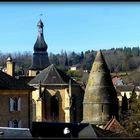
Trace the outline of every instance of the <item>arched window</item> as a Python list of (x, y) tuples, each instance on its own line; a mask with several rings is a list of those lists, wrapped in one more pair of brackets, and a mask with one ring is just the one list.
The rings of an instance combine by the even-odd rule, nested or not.
[(17, 128), (18, 128), (18, 121), (17, 120), (13, 120), (12, 125), (12, 127)]
[(15, 119), (16, 120), (12, 120), (8, 121), (8, 127), (19, 128), (23, 127), (21, 125), (21, 120), (19, 120), (19, 121)]
[(52, 96), (50, 101), (51, 109), (50, 107), (51, 113), (51, 117), (53, 121), (58, 121), (59, 119), (59, 100), (57, 96), (55, 95), (53, 96)]

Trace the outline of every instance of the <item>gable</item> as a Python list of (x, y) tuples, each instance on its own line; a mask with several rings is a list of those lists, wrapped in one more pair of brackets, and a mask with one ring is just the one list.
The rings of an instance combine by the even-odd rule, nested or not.
[(63, 72), (60, 70), (56, 68), (55, 67), (53, 64), (49, 66), (38, 74), (35, 78), (34, 78), (28, 83), (32, 85), (37, 84), (37, 85), (41, 82), (42, 85), (60, 85), (64, 84), (62, 85), (68, 85), (69, 83), (70, 78), (72, 82), (72, 83), (76, 83), (77, 84), (76, 82)]

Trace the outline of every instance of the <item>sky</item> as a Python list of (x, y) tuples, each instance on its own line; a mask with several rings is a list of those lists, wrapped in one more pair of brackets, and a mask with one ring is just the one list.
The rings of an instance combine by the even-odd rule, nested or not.
[[(22, 52), (33, 52), (33, 47), (37, 38), (38, 31), (37, 24), (41, 17), (44, 25), (44, 37), (46, 42), (48, 46), (48, 53), (55, 53), (53, 54), (61, 53), (62, 50), (68, 52), (74, 51), (78, 53), (78, 52), (90, 50), (109, 49), (114, 48), (125, 47), (136, 47), (140, 46), (140, 2), (0, 2), (0, 52), (5, 53)], [(39, 15), (42, 14), (42, 16)]]

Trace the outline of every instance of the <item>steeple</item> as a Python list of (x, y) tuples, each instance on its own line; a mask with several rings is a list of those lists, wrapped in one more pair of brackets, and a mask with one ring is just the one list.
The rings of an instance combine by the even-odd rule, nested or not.
[(50, 65), (50, 64), (47, 51), (48, 46), (47, 45), (44, 39), (43, 30), (43, 26), (44, 28), (43, 21), (42, 23), (41, 18), (37, 24), (38, 30), (38, 32), (37, 39), (34, 45), (34, 50), (32, 64), (29, 70), (29, 75), (31, 76), (35, 76), (37, 73), (45, 68)]
[(116, 116), (117, 119), (118, 115), (117, 117), (118, 108), (117, 110), (118, 105), (117, 100), (117, 94), (114, 87), (111, 79), (110, 72), (106, 63), (103, 55), (101, 51), (101, 50), (97, 52), (92, 68), (90, 72), (89, 77), (85, 91), (84, 100), (83, 104), (84, 104), (83, 118), (83, 122), (86, 122), (94, 124), (102, 125), (106, 123), (112, 116)]
[(43, 26), (44, 28), (43, 22), (40, 20), (42, 19), (40, 19), (37, 25), (38, 27), (38, 34), (36, 42), (34, 46), (34, 51), (36, 52), (43, 51), (47, 51), (47, 47), (48, 48), (46, 43), (44, 39), (43, 30)]

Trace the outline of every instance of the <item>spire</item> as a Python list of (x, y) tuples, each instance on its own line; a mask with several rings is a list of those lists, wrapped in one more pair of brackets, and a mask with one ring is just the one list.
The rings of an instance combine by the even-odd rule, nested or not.
[[(108, 68), (101, 50), (97, 52), (92, 68), (90, 72), (87, 84), (85, 91), (84, 100), (84, 121), (87, 122), (95, 124), (100, 124), (104, 123), (110, 118), (115, 115), (116, 115), (117, 109), (117, 95), (111, 79), (110, 72)], [(114, 110), (112, 108), (113, 106)]]
[(93, 66), (93, 68), (92, 68), (94, 72), (109, 72), (109, 70), (103, 55), (101, 50), (99, 50), (96, 55)]
[(40, 20), (42, 19), (40, 19), (37, 25), (38, 27), (38, 34), (36, 42), (34, 46), (34, 50), (35, 52), (44, 51), (44, 52), (47, 51), (47, 47), (48, 48), (46, 43), (44, 39), (43, 32), (43, 28), (44, 26), (42, 21)]
[(48, 46), (47, 45), (44, 39), (43, 32), (43, 28), (44, 26), (42, 20), (41, 22), (41, 18), (37, 24), (38, 30), (38, 34), (37, 39), (34, 45), (34, 51), (32, 61), (32, 63), (29, 69), (29, 74), (30, 76), (34, 76), (40, 71), (49, 66), (50, 64), (47, 51)]
[(37, 25), (38, 27), (38, 32), (39, 34), (43, 34), (43, 28), (44, 26), (42, 21), (40, 20), (42, 19), (40, 19)]

